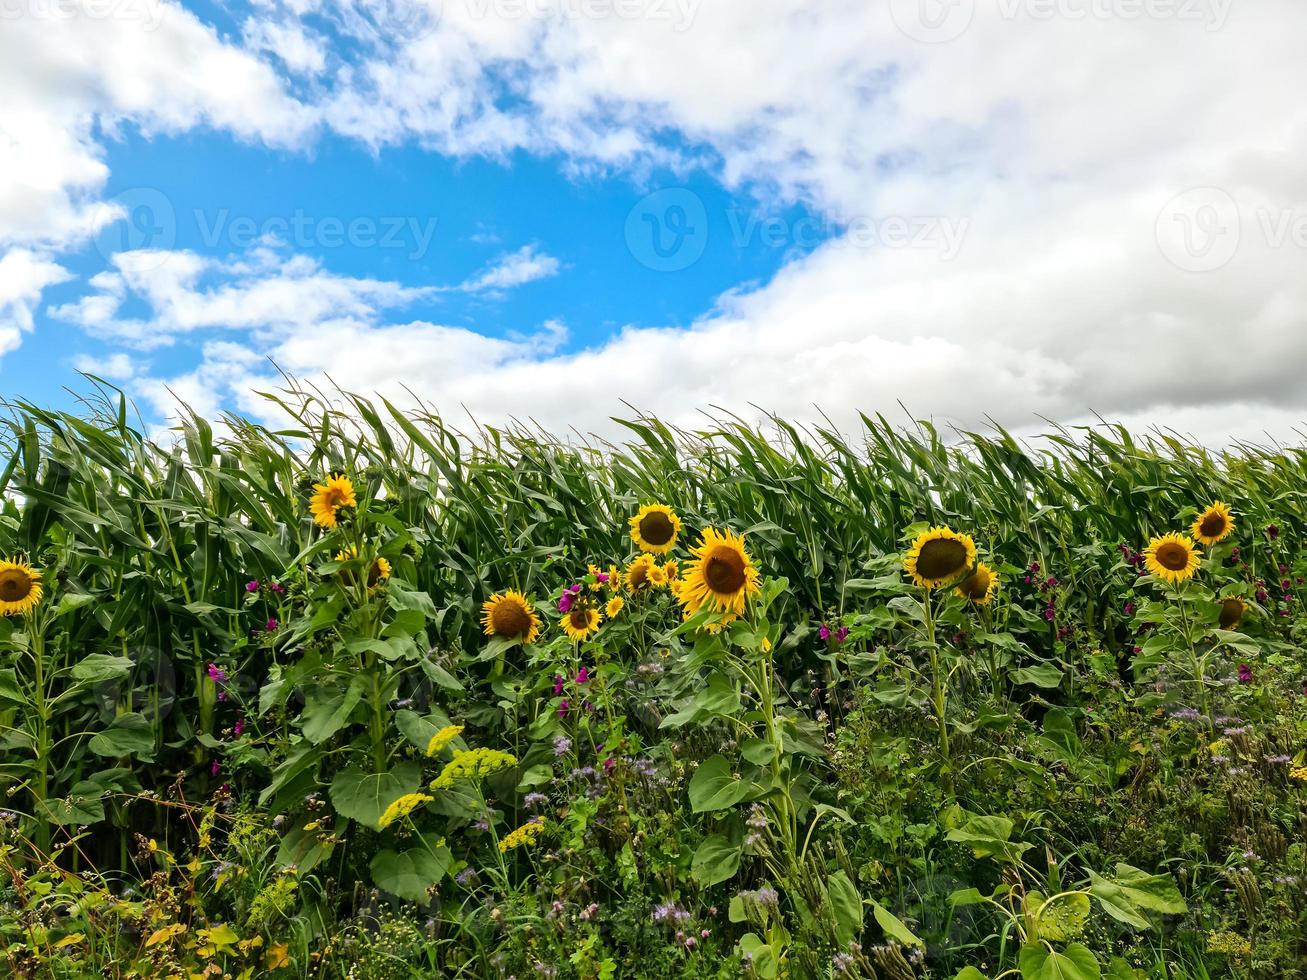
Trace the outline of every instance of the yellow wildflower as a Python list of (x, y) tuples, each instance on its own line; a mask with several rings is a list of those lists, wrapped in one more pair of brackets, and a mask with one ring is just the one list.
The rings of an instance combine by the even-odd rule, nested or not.
[(457, 781), (478, 779), (511, 768), (517, 764), (517, 758), (509, 753), (498, 750), (482, 748), (465, 750), (455, 750), (451, 761), (446, 764), (440, 774), (431, 784), (432, 789), (451, 789)]
[(431, 796), (419, 793), (411, 793), (403, 796), (391, 803), (382, 814), (378, 824), (380, 829), (384, 829), (399, 819), (407, 815), (420, 806), (433, 800)]
[(464, 731), (464, 725), (449, 725), (442, 728), (434, 734), (430, 740), (426, 750), (426, 755), (433, 756), (437, 754)]
[(536, 818), (521, 826), (504, 837), (499, 844), (499, 850), (505, 853), (520, 846), (534, 846), (545, 829), (543, 818)]

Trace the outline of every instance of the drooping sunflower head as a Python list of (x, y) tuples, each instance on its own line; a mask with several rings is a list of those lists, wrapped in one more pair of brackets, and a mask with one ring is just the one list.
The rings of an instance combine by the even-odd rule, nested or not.
[(619, 596), (615, 596), (609, 600), (606, 606), (605, 612), (608, 619), (612, 620), (620, 613), (624, 606), (624, 600)]
[(972, 574), (961, 582), (956, 591), (960, 596), (977, 605), (987, 605), (992, 601), (998, 585), (997, 575), (984, 562), (978, 562)]
[(679, 563), (675, 560), (670, 560), (664, 563), (663, 568), (666, 574), (669, 584), (674, 583), (678, 580), (679, 570)]
[(1178, 584), (1190, 579), (1201, 564), (1201, 555), (1191, 537), (1177, 533), (1168, 533), (1151, 539), (1144, 552), (1145, 566), (1150, 573), (1172, 584)]
[(310, 510), (315, 522), (320, 526), (327, 529), (334, 529), (337, 525), (337, 515), (341, 509), (358, 507), (353, 482), (343, 475), (331, 475), (326, 482), (314, 486), (314, 491), (310, 500)]
[(626, 587), (633, 592), (641, 591), (653, 587), (650, 578), (650, 571), (656, 567), (656, 562), (652, 554), (645, 553), (638, 556), (628, 565), (625, 575)]
[(1199, 514), (1191, 528), (1192, 536), (1203, 544), (1209, 546), (1216, 544), (1231, 534), (1235, 525), (1235, 520), (1228, 505), (1220, 501), (1216, 501)]
[(657, 555), (666, 554), (674, 547), (682, 526), (680, 519), (669, 507), (661, 504), (650, 504), (642, 507), (636, 515), (629, 520), (630, 535), (635, 543), (642, 551)]
[(528, 645), (535, 641), (539, 633), (540, 621), (534, 611), (532, 604), (523, 593), (511, 589), (491, 596), (482, 606), (482, 622), (485, 635), (506, 640), (516, 640)]
[(703, 531), (701, 544), (692, 551), (693, 559), (688, 562), (675, 592), (677, 598), (692, 616), (706, 604), (712, 610), (737, 618), (743, 614), (747, 597), (760, 592), (758, 571), (746, 549), (744, 538), (728, 530), (722, 531), (710, 528)]
[[(376, 557), (368, 570), (367, 583), (369, 589), (375, 588), (378, 584), (391, 576), (392, 570), (390, 563), (383, 557)], [(335, 556), (336, 562), (347, 562), (356, 559), (358, 555), (357, 548), (352, 546), (338, 552)], [(338, 574), (345, 583), (351, 587), (354, 583), (354, 574), (348, 569), (341, 569)]]
[(586, 603), (580, 603), (572, 608), (569, 612), (562, 617), (560, 624), (565, 633), (574, 641), (581, 642), (587, 639), (598, 630), (601, 619), (599, 611)]
[(1248, 604), (1238, 597), (1228, 596), (1220, 599), (1221, 607), (1219, 618), (1219, 627), (1223, 630), (1233, 630), (1239, 625), (1248, 609)]
[(10, 616), (28, 613), (38, 605), (43, 597), (42, 576), (27, 563), (11, 557), (8, 561), (0, 560), (0, 615)]
[(621, 592), (625, 585), (624, 577), (616, 565), (610, 564), (607, 570), (607, 580), (605, 584), (610, 593), (617, 594)]
[(976, 560), (976, 548), (973, 540), (969, 535), (957, 532), (947, 527), (935, 527), (923, 532), (916, 537), (903, 560), (905, 569), (917, 585), (932, 589), (942, 587), (972, 567)]

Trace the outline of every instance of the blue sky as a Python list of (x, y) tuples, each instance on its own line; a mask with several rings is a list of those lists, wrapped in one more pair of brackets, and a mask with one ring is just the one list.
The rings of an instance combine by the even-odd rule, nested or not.
[(303, 380), (404, 401), (408, 390), (442, 411), (610, 434), (626, 403), (691, 426), (706, 408), (856, 425), (859, 412), (910, 413), (970, 427), (995, 419), (1019, 431), (1110, 416), (1137, 427), (1168, 426), (1209, 439), (1294, 435), (1306, 412), (1307, 192), (1299, 162), (1307, 152), (1306, 63), (1296, 48), (1307, 10), (1294, 0), (909, 0), (756, 0), (268, 0), (220, 5), (159, 0), (18, 0), (0, 37), (0, 384), (5, 395), (70, 406), (86, 369), (119, 383), (156, 427), (184, 400), (209, 416), (232, 409), (277, 422), (257, 393), (278, 383), (271, 361)]
[[(820, 216), (798, 204), (766, 206), (743, 188), (730, 190), (706, 173), (566, 173), (561, 160), (516, 152), (501, 159), (454, 159), (412, 146), (371, 150), (351, 140), (327, 137), (307, 152), (271, 150), (242, 144), (217, 133), (151, 138), (132, 133), (108, 145), (105, 197), (130, 209), (61, 263), (78, 278), (50, 287), (36, 326), (52, 343), (24, 345), (0, 363), (7, 390), (43, 405), (66, 406), (85, 385), (77, 366), (110, 356), (118, 348), (48, 314), (85, 293), (85, 281), (105, 269), (115, 251), (164, 245), (218, 258), (242, 253), (267, 234), (282, 239), (286, 251), (311, 257), (340, 276), (394, 281), (409, 287), (456, 285), (495, 267), (504, 255), (525, 247), (557, 260), (557, 271), (511, 289), (424, 297), (404, 305), (404, 315), (459, 326), (493, 337), (513, 336), (552, 320), (565, 320), (569, 331), (561, 352), (598, 345), (623, 326), (688, 325), (728, 289), (766, 282), (784, 263), (814, 249), (834, 232)], [(692, 232), (629, 221), (657, 192), (670, 192), (668, 209), (688, 191), (703, 209), (692, 216)], [(197, 358), (194, 342), (150, 352), (150, 369), (167, 374), (182, 371)], [(810, 218), (788, 241), (765, 237), (759, 223), (780, 218), (789, 226)], [(692, 252), (667, 264), (654, 250), (653, 235), (663, 235), (662, 249)], [(127, 303), (121, 312), (138, 316), (144, 303)]]

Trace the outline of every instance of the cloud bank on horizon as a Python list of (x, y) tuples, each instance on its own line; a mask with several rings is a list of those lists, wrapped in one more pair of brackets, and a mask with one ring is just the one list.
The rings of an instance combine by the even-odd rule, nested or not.
[[(1209, 440), (1291, 434), (1307, 414), (1307, 110), (1306, 8), (1297, 0), (792, 0), (258, 0), (216, 21), (172, 0), (0, 0), (0, 378), (13, 357), (52, 376), (84, 369), (114, 380), (163, 419), (181, 397), (200, 411), (268, 412), (254, 391), (277, 386), (277, 370), (401, 400), (407, 387), (438, 407), (488, 420), (529, 417), (554, 430), (599, 429), (628, 402), (684, 425), (709, 405), (812, 419), (818, 406), (839, 424), (904, 403), (915, 414), (977, 427), (990, 417), (1013, 428), (1106, 415), (1135, 426), (1167, 425)], [(329, 224), (205, 219), (205, 242), (178, 240), (173, 202), (149, 187), (118, 191), (115, 174), (172, 143), (205, 155), (217, 169), (310, 165), (339, 146), (358, 148), (383, 180), (420, 179), (428, 164), (455, 161), (453, 192), (480, 204), (457, 168), (486, 159), (519, 176), (527, 204), (504, 205), (472, 268), (444, 275), (412, 264), (434, 234), (420, 213), (371, 217), (345, 182)], [(672, 319), (661, 302), (739, 243), (775, 256)], [(576, 332), (573, 311), (609, 273), (608, 262), (647, 274), (600, 329)], [(578, 204), (532, 188), (544, 170), (562, 177), (582, 203), (592, 187), (624, 184), (632, 199), (600, 230)], [(546, 242), (517, 231), (513, 217), (539, 210), (561, 231)], [(404, 245), (374, 267), (342, 257), (378, 253), (388, 235)], [(491, 313), (512, 325), (486, 332), (476, 320)], [(615, 254), (585, 248), (601, 234)], [(348, 249), (321, 250), (329, 234)]]

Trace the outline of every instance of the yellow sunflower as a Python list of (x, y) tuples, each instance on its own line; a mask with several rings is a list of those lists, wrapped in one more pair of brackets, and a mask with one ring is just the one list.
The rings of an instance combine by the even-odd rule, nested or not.
[(1191, 527), (1192, 536), (1203, 545), (1210, 546), (1219, 542), (1231, 534), (1235, 525), (1235, 520), (1228, 505), (1220, 501), (1216, 501), (1200, 514)]
[(667, 506), (660, 504), (644, 505), (636, 515), (629, 520), (630, 535), (635, 543), (642, 551), (657, 555), (666, 554), (674, 547), (682, 526), (679, 517)]
[(976, 548), (973, 540), (969, 535), (956, 532), (947, 527), (930, 528), (916, 537), (903, 560), (904, 568), (916, 584), (932, 589), (942, 587), (972, 567), (976, 560)]
[(657, 566), (654, 557), (650, 554), (642, 554), (637, 557), (628, 565), (625, 575), (625, 581), (627, 588), (634, 592), (649, 588), (652, 584), (650, 580), (650, 570)]
[(993, 599), (998, 583), (997, 575), (983, 562), (978, 562), (972, 575), (962, 581), (956, 590), (959, 595), (977, 605), (988, 605)]
[(665, 587), (668, 583), (668, 577), (665, 569), (662, 566), (654, 565), (648, 570), (648, 578), (651, 585), (656, 588), (660, 588)]
[(694, 557), (687, 565), (676, 592), (677, 598), (692, 616), (706, 605), (735, 619), (744, 613), (746, 597), (759, 593), (759, 574), (746, 550), (743, 536), (708, 528), (703, 531), (701, 544), (691, 552)]
[(535, 641), (539, 633), (540, 621), (533, 609), (532, 604), (524, 594), (512, 589), (491, 596), (482, 606), (482, 622), (485, 635), (510, 640), (518, 640), (528, 645)]
[(610, 564), (607, 570), (607, 580), (605, 584), (610, 592), (615, 593), (620, 593), (624, 586), (624, 580), (621, 572), (616, 565)]
[(15, 558), (5, 561), (0, 560), (0, 615), (7, 616), (23, 614), (29, 612), (39, 604), (43, 595), (40, 572), (33, 569), (30, 565)]
[[(374, 588), (380, 582), (387, 579), (391, 576), (392, 569), (388, 560), (383, 557), (377, 557), (373, 562), (369, 570), (367, 583), (369, 588)], [(338, 552), (335, 556), (336, 562), (345, 562), (354, 560), (358, 556), (357, 548), (352, 546)], [(342, 569), (339, 574), (345, 583), (352, 586), (354, 582), (354, 575), (347, 569)]]
[(606, 606), (605, 612), (608, 619), (613, 619), (620, 613), (624, 606), (624, 601), (620, 596), (616, 596), (609, 600)]
[(594, 592), (598, 592), (602, 590), (605, 584), (597, 578), (604, 572), (599, 567), (591, 563), (588, 567), (587, 571), (589, 576), (593, 577), (595, 580), (588, 585), (590, 591)]
[(585, 640), (598, 629), (601, 620), (601, 616), (597, 609), (584, 604), (576, 605), (561, 619), (560, 624), (566, 634), (575, 641), (580, 642)]
[(679, 573), (679, 563), (675, 560), (671, 560), (664, 563), (663, 568), (666, 573), (667, 579), (669, 583), (676, 583)]
[(337, 514), (341, 508), (355, 508), (357, 504), (354, 487), (351, 481), (343, 475), (331, 475), (325, 483), (315, 485), (313, 494), (310, 501), (310, 510), (316, 524), (327, 529), (334, 529), (337, 525)]
[(1176, 533), (1170, 533), (1152, 538), (1144, 552), (1145, 566), (1150, 573), (1172, 584), (1178, 584), (1190, 579), (1201, 563), (1201, 555), (1192, 538)]
[(1237, 597), (1228, 596), (1220, 599), (1221, 607), (1219, 618), (1219, 627), (1223, 630), (1233, 630), (1238, 626), (1249, 608), (1247, 603)]

